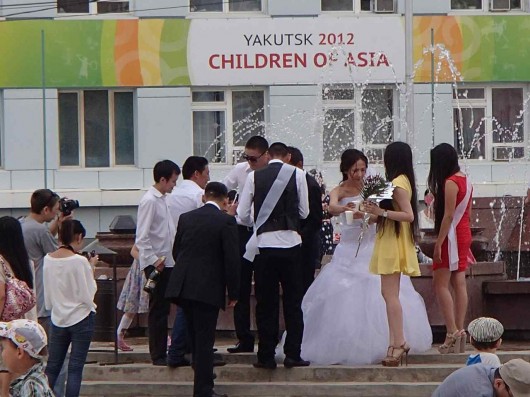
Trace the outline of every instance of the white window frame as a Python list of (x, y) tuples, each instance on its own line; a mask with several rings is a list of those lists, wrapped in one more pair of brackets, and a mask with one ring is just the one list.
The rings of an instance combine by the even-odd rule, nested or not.
[(259, 15), (263, 15), (267, 13), (268, 0), (261, 0), (261, 10), (257, 11), (230, 11), (229, 6), (229, 0), (221, 0), (223, 9), (220, 11), (191, 11), (191, 2), (192, 1), (188, 0), (188, 12), (190, 16), (196, 17), (205, 16), (209, 17), (216, 16), (226, 16), (226, 14), (230, 14), (230, 16), (237, 16), (246, 17), (250, 15), (254, 16)]
[[(490, 4), (492, 0), (481, 0), (483, 5), (479, 8), (458, 9), (451, 7), (451, 0), (449, 0), (450, 14), (455, 13), (459, 14), (462, 13), (466, 14), (471, 13), (490, 13), (488, 12), (498, 13), (500, 11), (491, 10)], [(512, 9), (508, 11), (503, 11), (506, 12), (524, 12), (526, 8), (525, 5), (526, 0), (521, 0), (520, 8)], [(500, 12), (502, 14), (503, 12)]]
[(319, 0), (320, 2), (321, 13), (325, 15), (329, 15), (349, 13), (360, 14), (374, 14), (383, 15), (387, 14), (392, 15), (397, 15), (397, 1), (399, 0), (394, 0), (394, 13), (379, 13), (374, 10), (375, 6), (374, 4), (375, 0), (371, 0), (371, 10), (361, 10), (361, 0), (351, 0), (353, 3), (353, 10), (342, 10), (328, 11), (322, 10), (322, 0)]
[[(355, 84), (353, 87), (354, 92), (354, 96), (353, 100), (329, 100), (322, 98), (323, 115), (326, 110), (339, 109), (350, 109), (355, 111), (354, 116), (354, 148), (362, 151), (366, 153), (370, 150), (384, 150), (389, 143), (378, 144), (374, 143), (368, 143), (364, 141), (364, 136), (362, 114), (362, 93), (366, 90), (392, 90), (392, 113), (393, 117), (392, 138), (391, 143), (395, 140), (397, 127), (399, 129), (399, 124), (396, 115), (399, 110), (398, 102), (399, 98), (399, 94), (395, 86), (382, 84), (380, 85), (369, 85), (358, 89)], [(322, 150), (322, 157), (324, 162), (329, 163), (333, 163), (339, 161), (339, 159), (331, 160), (324, 159), (324, 150)], [(320, 134), (322, 145), (324, 138), (324, 128), (322, 125), (322, 130)], [(380, 163), (383, 161), (369, 158), (371, 163)], [(335, 85), (340, 87), (340, 84)]]
[[(121, 92), (133, 93), (133, 109), (136, 114), (136, 94), (134, 90), (126, 89), (104, 89), (100, 90), (96, 89), (78, 89), (76, 90), (68, 89), (58, 91), (58, 96), (61, 94), (73, 93), (77, 94), (78, 108), (78, 116), (79, 140), (78, 144), (79, 156), (79, 165), (61, 165), (60, 152), (60, 134), (58, 138), (59, 167), (63, 169), (70, 169), (83, 168), (92, 169), (127, 168), (136, 167), (137, 157), (137, 148), (135, 142), (133, 155), (134, 159), (133, 164), (120, 165), (116, 164), (115, 148), (116, 144), (114, 104), (114, 94)], [(109, 167), (87, 167), (85, 155), (85, 128), (84, 117), (85, 113), (84, 104), (84, 95), (85, 91), (106, 91), (108, 96), (109, 118)], [(137, 137), (136, 128), (136, 122), (133, 121), (134, 130), (133, 135), (136, 142)], [(135, 114), (131, 115), (134, 119)], [(58, 114), (59, 117), (59, 109)]]
[[(233, 121), (233, 109), (232, 92), (241, 92), (256, 91), (263, 92), (264, 102), (264, 109), (265, 137), (267, 134), (267, 129), (269, 113), (268, 99), (269, 97), (267, 88), (262, 86), (253, 86), (251, 87), (239, 87), (235, 88), (219, 87), (209, 87), (193, 88), (191, 93), (198, 92), (224, 92), (224, 101), (204, 102), (193, 102), (193, 97), (191, 97), (191, 107), (192, 115), (191, 119), (192, 127), (192, 142), (194, 141), (193, 130), (193, 112), (198, 111), (223, 111), (225, 114), (225, 162), (212, 162), (212, 164), (221, 165), (233, 165), (240, 161), (240, 155), (244, 149), (244, 145), (235, 146), (234, 142)], [(194, 155), (202, 156), (205, 154), (196, 153)]]
[(122, 15), (126, 15), (128, 16), (132, 15), (134, 10), (132, 9), (133, 1), (131, 0), (118, 0), (129, 3), (129, 11), (125, 12), (105, 13), (98, 13), (97, 3), (101, 1), (102, 2), (107, 2), (110, 0), (87, 0), (89, 4), (89, 11), (85, 13), (75, 12), (69, 13), (71, 12), (59, 12), (57, 8), (57, 0), (56, 3), (56, 12), (57, 16), (62, 16), (66, 15), (71, 16), (81, 16), (92, 15), (105, 16), (110, 15), (114, 17)]
[[(469, 85), (458, 87), (459, 90), (472, 89), (484, 89), (484, 98), (476, 99), (468, 99), (464, 98), (458, 99), (452, 98), (453, 118), (454, 116), (454, 110), (460, 107), (460, 109), (473, 108), (485, 108), (485, 113), (484, 128), (485, 140), (484, 149), (486, 156), (482, 159), (467, 158), (467, 161), (494, 161), (493, 156), (494, 147), (512, 147), (523, 148), (524, 154), (522, 158), (514, 158), (510, 161), (524, 161), (528, 156), (528, 143), (529, 135), (528, 130), (529, 126), (528, 122), (529, 118), (525, 110), (528, 106), (528, 98), (529, 92), (528, 85), (520, 84), (506, 84), (504, 85), (495, 84), (491, 85)], [(522, 142), (493, 142), (493, 111), (492, 94), (494, 89), (522, 89), (522, 101), (524, 134)], [(457, 138), (455, 135), (456, 131), (454, 128), (457, 120), (453, 120), (453, 139)], [(461, 152), (458, 152), (459, 157), (462, 158)]]

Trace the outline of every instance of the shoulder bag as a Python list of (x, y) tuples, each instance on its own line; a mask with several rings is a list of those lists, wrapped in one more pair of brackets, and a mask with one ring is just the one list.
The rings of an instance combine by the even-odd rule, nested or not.
[(10, 272), (5, 263), (4, 258), (0, 257), (0, 262), (4, 270), (5, 276), (5, 301), (3, 311), (0, 319), (3, 321), (9, 321), (22, 318), (30, 310), (36, 305), (36, 299), (34, 291), (23, 281), (18, 279)]

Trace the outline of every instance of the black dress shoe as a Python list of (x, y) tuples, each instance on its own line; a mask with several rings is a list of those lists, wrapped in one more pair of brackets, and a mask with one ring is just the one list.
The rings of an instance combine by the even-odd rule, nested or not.
[(213, 353), (213, 366), (225, 366), (226, 364), (226, 363), (221, 355), (217, 353)]
[(301, 358), (297, 359), (291, 359), (293, 358), (286, 357), (284, 360), (284, 367), (286, 368), (301, 367), (305, 367), (310, 365), (310, 362), (302, 359)]
[(158, 359), (154, 361), (153, 360), (152, 365), (157, 366), (166, 366), (167, 364), (167, 363), (166, 359)]
[(227, 348), (227, 351), (230, 353), (253, 353), (254, 351), (254, 344), (250, 345), (244, 345), (240, 343), (238, 343), (235, 347)]
[(273, 370), (277, 368), (277, 363), (273, 360), (272, 360), (264, 362), (258, 361), (256, 363), (252, 363), (255, 368), (268, 369)]
[(228, 397), (228, 395), (226, 394), (221, 394), (217, 393), (214, 391), (212, 391), (212, 397)]
[(185, 367), (191, 365), (189, 361), (183, 358), (183, 359), (177, 361), (167, 360), (167, 366), (171, 368)]

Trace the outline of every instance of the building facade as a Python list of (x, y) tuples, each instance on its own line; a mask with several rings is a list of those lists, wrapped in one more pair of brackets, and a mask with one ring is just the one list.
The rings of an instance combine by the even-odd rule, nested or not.
[[(206, 156), (211, 161), (212, 179), (221, 179), (239, 159), (246, 139), (260, 133), (270, 141), (280, 140), (302, 149), (307, 167), (322, 170), (329, 188), (340, 181), (338, 161), (344, 148), (361, 148), (379, 170), (385, 145), (396, 140), (408, 141), (414, 149), (418, 186), (424, 188), (429, 165), (429, 148), (444, 141), (457, 146), (463, 163), (474, 183), (476, 196), (525, 195), (529, 178), (528, 100), (530, 91), (530, 0), (413, 0), (412, 32), (406, 30), (405, 0), (107, 0), (57, 0), (56, 4), (42, 0), (0, 0), (0, 212), (17, 216), (27, 212), (31, 191), (45, 186), (81, 202), (77, 216), (85, 223), (91, 237), (98, 231), (106, 231), (114, 215), (136, 213), (136, 206), (145, 189), (152, 184), (152, 165), (167, 157), (180, 164), (191, 154)], [(410, 126), (405, 115), (413, 109), (414, 122)], [(413, 68), (407, 70), (407, 54), (412, 60)], [(412, 35), (412, 48), (407, 46), (407, 35)]]

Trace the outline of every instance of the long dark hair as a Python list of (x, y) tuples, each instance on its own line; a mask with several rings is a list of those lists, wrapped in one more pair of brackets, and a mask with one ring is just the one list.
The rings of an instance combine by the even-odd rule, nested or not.
[(434, 197), (435, 231), (439, 232), (445, 209), (445, 196), (444, 192), (446, 179), (461, 170), (458, 163), (458, 155), (454, 147), (446, 143), (442, 143), (433, 148), (430, 153), (430, 169), (428, 177), (428, 186)]
[(343, 177), (342, 182), (345, 182), (348, 178), (348, 173), (352, 166), (356, 164), (360, 160), (365, 162), (366, 167), (368, 167), (368, 160), (364, 153), (358, 150), (354, 149), (348, 149), (343, 152), (341, 156), (340, 171)]
[[(413, 168), (412, 151), (409, 145), (403, 142), (393, 142), (386, 147), (384, 154), (384, 162), (386, 178), (390, 181), (401, 175), (406, 176), (410, 183), (412, 192), (410, 201), (414, 216), (411, 229), (412, 238), (414, 239), (418, 229), (417, 210), (417, 193), (414, 170)], [(384, 231), (385, 224), (393, 222), (396, 235), (399, 236), (401, 227), (400, 222), (387, 219), (381, 219), (378, 223), (378, 228)], [(381, 202), (382, 209), (394, 209), (391, 200)]]
[(33, 288), (33, 275), (30, 267), (29, 258), (24, 242), (21, 225), (18, 220), (10, 216), (5, 216), (0, 218), (0, 253), (9, 264), (16, 278), (25, 282), (31, 288)]
[(84, 239), (86, 233), (85, 229), (79, 220), (70, 219), (62, 222), (61, 228), (59, 232), (59, 238), (62, 244), (66, 246), (71, 245), (74, 240), (75, 236), (81, 234)]

